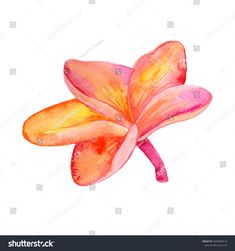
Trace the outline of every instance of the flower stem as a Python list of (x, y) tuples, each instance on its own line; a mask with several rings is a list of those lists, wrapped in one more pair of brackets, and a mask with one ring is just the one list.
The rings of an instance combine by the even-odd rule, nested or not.
[(155, 149), (151, 142), (147, 139), (144, 140), (137, 143), (138, 146), (144, 153), (151, 162), (155, 168), (155, 173), (157, 181), (162, 182), (167, 182), (168, 180), (168, 178), (166, 170), (163, 162), (157, 151)]

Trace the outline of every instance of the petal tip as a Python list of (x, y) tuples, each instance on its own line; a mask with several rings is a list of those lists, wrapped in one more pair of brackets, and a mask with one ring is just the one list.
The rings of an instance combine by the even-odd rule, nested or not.
[(209, 105), (213, 98), (212, 94), (206, 89), (201, 87), (199, 87), (199, 89), (198, 93), (199, 93), (198, 97), (197, 96), (197, 90), (195, 94), (194, 92), (194, 97), (197, 98), (198, 98), (199, 96), (200, 99), (200, 92), (202, 97), (201, 101), (203, 102), (203, 105)]
[(24, 138), (26, 140), (33, 144), (36, 144), (30, 135), (30, 120), (32, 116), (25, 120), (24, 124), (23, 122), (22, 131), (22, 135)]

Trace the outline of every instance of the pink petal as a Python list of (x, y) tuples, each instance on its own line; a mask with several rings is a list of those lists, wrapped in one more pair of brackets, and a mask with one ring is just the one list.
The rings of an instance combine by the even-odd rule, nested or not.
[(211, 101), (212, 96), (207, 90), (197, 86), (176, 86), (165, 90), (159, 94), (154, 97), (151, 101), (145, 108), (139, 118), (137, 123), (139, 130), (140, 136), (140, 140), (145, 138), (154, 131), (164, 126), (181, 121), (189, 119), (195, 116), (204, 111)]
[(146, 104), (150, 101), (152, 97), (159, 93), (163, 90), (170, 87), (184, 84), (186, 77), (186, 60), (185, 51), (183, 46), (180, 42), (176, 41), (169, 41), (162, 44), (152, 51), (144, 55), (139, 59), (137, 61), (133, 67), (134, 71), (131, 77), (129, 89), (129, 100), (133, 114), (134, 118), (136, 120)]
[(113, 136), (103, 137), (94, 137), (92, 140), (80, 142), (75, 146), (71, 162), (71, 170), (73, 179), (76, 184), (84, 186), (98, 182), (108, 178), (119, 170), (125, 163), (129, 158), (136, 145), (138, 131), (136, 125), (132, 125), (129, 130), (125, 137), (117, 137)]
[(107, 118), (94, 111), (76, 99), (73, 99), (54, 105), (36, 113), (26, 120), (23, 126), (23, 136), (32, 143), (42, 146), (52, 146), (72, 144), (82, 141), (90, 139), (94, 137), (109, 136), (117, 136), (121, 137), (125, 136), (128, 130), (126, 127), (123, 127), (118, 124), (111, 121)]
[(127, 99), (127, 95), (128, 85), (132, 69), (121, 65), (117, 65), (105, 62), (89, 62), (74, 60), (72, 59), (65, 62), (64, 69), (64, 75), (66, 83), (71, 92), (75, 95), (77, 99), (104, 115), (112, 119), (117, 121), (117, 117), (121, 117), (120, 121), (117, 122), (123, 123), (131, 117), (128, 103)]

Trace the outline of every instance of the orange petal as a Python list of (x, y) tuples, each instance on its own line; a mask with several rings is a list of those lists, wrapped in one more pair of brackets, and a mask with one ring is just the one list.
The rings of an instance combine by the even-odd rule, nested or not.
[[(68, 86), (71, 91), (76, 97), (78, 99), (91, 107), (96, 108), (98, 111), (106, 116), (111, 116), (111, 119), (115, 119), (115, 116), (119, 115), (117, 111), (121, 112), (125, 119), (129, 119), (130, 115), (129, 112), (129, 108), (127, 100), (127, 93), (130, 76), (132, 69), (121, 65), (117, 65), (105, 62), (89, 62), (74, 60), (72, 59), (65, 62), (64, 68), (64, 72), (65, 80)], [(106, 109), (108, 111), (105, 113)]]
[(183, 85), (185, 86), (178, 86), (166, 89), (162, 92), (154, 97), (148, 104), (143, 111), (137, 122), (138, 128), (139, 128), (140, 140), (145, 138), (155, 130), (167, 125), (192, 118), (202, 112), (209, 104), (213, 96), (206, 90), (200, 87), (189, 85), (190, 86)]
[(74, 98), (73, 100), (66, 101), (47, 108), (33, 115), (24, 122), (23, 129), (23, 136), (32, 143), (43, 146), (50, 146), (72, 144), (92, 138), (95, 136), (111, 136), (109, 135), (123, 136), (127, 133), (127, 129), (110, 121), (103, 116), (93, 111), (88, 107)]
[(149, 53), (144, 55), (135, 63), (134, 67), (134, 71), (131, 77), (129, 89), (129, 99), (132, 111), (134, 113), (134, 117), (136, 120), (141, 111), (151, 98), (166, 88), (179, 85), (184, 84), (186, 77), (186, 60), (185, 51), (183, 46), (180, 42), (174, 41), (170, 41), (164, 43), (159, 46), (154, 50)]
[(138, 134), (136, 125), (130, 126), (130, 129), (125, 137), (109, 136), (111, 137), (95, 137), (89, 141), (84, 141), (77, 144), (74, 149), (71, 162), (71, 169), (72, 175), (74, 182), (78, 184), (83, 186), (96, 183), (109, 177), (119, 170), (123, 166), (130, 156), (136, 144)]

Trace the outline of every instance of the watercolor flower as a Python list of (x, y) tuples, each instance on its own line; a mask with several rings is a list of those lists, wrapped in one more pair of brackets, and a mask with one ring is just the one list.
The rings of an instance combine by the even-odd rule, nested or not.
[(108, 178), (120, 169), (130, 157), (135, 147), (138, 146), (150, 160), (155, 168), (156, 179), (161, 182), (168, 181), (167, 173), (161, 158), (148, 139), (149, 135), (156, 130), (167, 125), (192, 118), (202, 112), (210, 103), (212, 96), (208, 91), (200, 87), (191, 85), (184, 85), (186, 78), (186, 57), (183, 45), (177, 41), (169, 41), (162, 44), (152, 51), (139, 58), (132, 68), (121, 65), (104, 62), (71, 60), (66, 61), (64, 67), (64, 76), (67, 86), (76, 98), (49, 107), (33, 115), (26, 120), (23, 126), (23, 136), (31, 143), (42, 146), (57, 146), (75, 144), (71, 162), (71, 171), (74, 182), (79, 185), (90, 185)]

